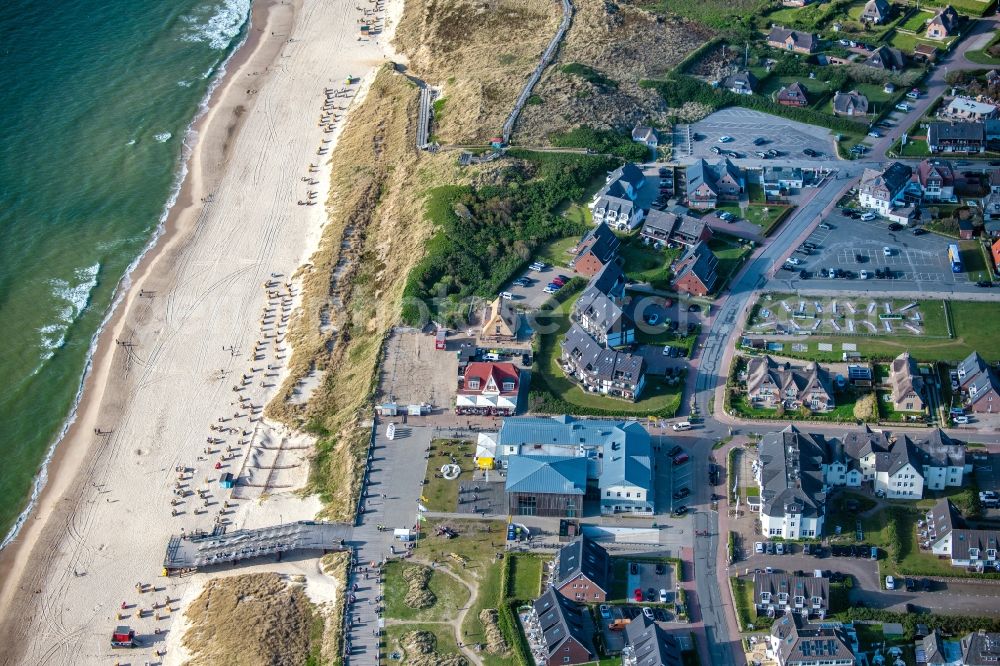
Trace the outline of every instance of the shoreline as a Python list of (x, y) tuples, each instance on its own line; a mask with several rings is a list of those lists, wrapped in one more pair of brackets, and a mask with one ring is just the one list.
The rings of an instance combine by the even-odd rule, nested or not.
[[(300, 126), (317, 109), (303, 81), (315, 92), (343, 80), (341, 70), (365, 73), (347, 104), (351, 110), (364, 93), (389, 49), (394, 3), (387, 8), (384, 27), (375, 44), (355, 44), (356, 29), (346, 17), (351, 8), (304, 0), (274, 1), (252, 6), (247, 36), (225, 62), (225, 72), (186, 134), (194, 139), (186, 160), (187, 172), (158, 233), (122, 280), (81, 382), (81, 395), (62, 438), (53, 445), (45, 484), (17, 535), (0, 553), (0, 624), (9, 640), (0, 649), (0, 663), (43, 656), (55, 662), (60, 649), (67, 663), (104, 663), (108, 655), (94, 650), (95, 621), (101, 634), (111, 618), (99, 617), (129, 592), (120, 585), (134, 574), (148, 580), (157, 572), (164, 529), (174, 533), (181, 522), (155, 516), (156, 488), (141, 480), (104, 498), (107, 503), (123, 501), (122, 514), (144, 514), (137, 524), (148, 524), (150, 529), (122, 535), (121, 515), (99, 517), (113, 509), (95, 501), (119, 482), (125, 465), (142, 465), (146, 455), (164, 471), (171, 455), (193, 458), (191, 437), (158, 427), (143, 437), (128, 436), (164, 417), (135, 409), (147, 372), (138, 366), (151, 365), (158, 344), (191, 332), (171, 329), (206, 323), (172, 316), (196, 279), (210, 271), (191, 268), (211, 244), (207, 236), (230, 229), (232, 245), (248, 245), (252, 255), (232, 263), (233, 280), (244, 279), (244, 285), (226, 284), (225, 295), (238, 303), (239, 311), (220, 313), (224, 326), (206, 328), (216, 354), (226, 325), (253, 325), (250, 302), (263, 296), (256, 280), (249, 291), (253, 268), (262, 275), (266, 261), (290, 275), (313, 254), (326, 218), (325, 209), (295, 208), (293, 195), (290, 208), (267, 210), (278, 198), (251, 209), (234, 225), (227, 204), (262, 197), (252, 176), (235, 195), (232, 180), (247, 178), (248, 146), (262, 146), (256, 157), (288, 152), (303, 170), (309, 155), (303, 148), (306, 136), (326, 137), (331, 149), (346, 123), (347, 111), (332, 134)], [(271, 219), (282, 211), (300, 227), (288, 250), (273, 238), (293, 232)], [(313, 156), (321, 189), (329, 187), (330, 159)], [(100, 568), (117, 555), (122, 560), (111, 578)], [(274, 186), (274, 173), (260, 174), (269, 164), (258, 164), (254, 175)], [(192, 429), (199, 418), (193, 409), (182, 421)], [(251, 519), (267, 519), (267, 511), (252, 507)], [(164, 350), (165, 372), (174, 370), (169, 350)], [(138, 352), (114, 343), (119, 340), (134, 341)], [(297, 75), (299, 87), (280, 93)], [(265, 117), (272, 132), (256, 132)], [(183, 595), (185, 583), (166, 584)], [(308, 511), (308, 503), (298, 502), (293, 510)], [(201, 296), (217, 297), (207, 286)], [(94, 437), (97, 428), (113, 435)], [(53, 624), (52, 611), (62, 618)], [(253, 261), (246, 270), (235, 267)]]

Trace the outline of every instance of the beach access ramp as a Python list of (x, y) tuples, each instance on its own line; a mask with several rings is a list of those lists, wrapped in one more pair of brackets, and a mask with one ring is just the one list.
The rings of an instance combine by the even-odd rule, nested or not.
[(171, 537), (168, 543), (163, 567), (166, 575), (174, 575), (191, 572), (203, 567), (226, 564), (233, 564), (264, 557), (280, 557), (285, 554), (300, 551), (316, 551), (329, 552), (347, 550), (346, 543), (351, 537), (353, 527), (347, 524), (311, 521), (299, 521), (256, 529), (247, 529), (224, 533), (191, 534)]

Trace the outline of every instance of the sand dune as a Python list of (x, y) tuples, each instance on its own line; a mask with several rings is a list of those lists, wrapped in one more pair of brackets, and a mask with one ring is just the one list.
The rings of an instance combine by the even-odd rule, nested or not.
[[(0, 555), (3, 585), (0, 595), (0, 663), (71, 664), (159, 661), (153, 651), (177, 644), (169, 632), (182, 611), (178, 602), (138, 619), (134, 607), (124, 613), (148, 646), (127, 654), (111, 652), (108, 638), (123, 604), (151, 608), (154, 600), (192, 598), (201, 578), (159, 578), (167, 537), (182, 530), (211, 529), (224, 502), (236, 504), (224, 517), (237, 528), (311, 517), (319, 506), (315, 500), (297, 500), (290, 492), (304, 482), (308, 439), (257, 420), (259, 411), (282, 379), (281, 366), (290, 354), (281, 339), (297, 300), (297, 286), (288, 278), (313, 250), (325, 218), (323, 205), (301, 206), (311, 188), (322, 203), (330, 169), (318, 149), (340, 132), (325, 133), (318, 124), (326, 88), (343, 88), (346, 75), (364, 76), (338, 104), (363, 93), (376, 65), (383, 63), (387, 35), (359, 42), (357, 29), (359, 0), (305, 0), (255, 5), (251, 38), (230, 66), (230, 74), (201, 125), (188, 180), (164, 236), (135, 273), (131, 290), (100, 344), (76, 423), (60, 446), (45, 493), (16, 542)], [(268, 484), (234, 500), (216, 482), (219, 473), (255, 467), (254, 479)], [(199, 495), (177, 496), (178, 468), (189, 470), (180, 482), (186, 492), (207, 489), (208, 507)], [(156, 592), (137, 593), (136, 582), (154, 584)], [(167, 664), (180, 657), (167, 650)], [(275, 499), (260, 501), (265, 489)], [(223, 469), (213, 468), (224, 454)]]

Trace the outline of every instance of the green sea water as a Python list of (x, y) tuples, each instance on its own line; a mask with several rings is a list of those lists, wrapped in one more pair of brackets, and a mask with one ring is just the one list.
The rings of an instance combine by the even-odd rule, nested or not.
[(194, 138), (187, 129), (200, 112), (227, 59), (245, 37), (251, 0), (65, 0), (8, 0), (0, 4), (0, 286), (0, 516), (0, 534), (10, 537), (45, 478), (44, 464), (72, 415), (97, 333), (127, 281), (128, 270), (154, 239), (183, 177), (182, 163)]

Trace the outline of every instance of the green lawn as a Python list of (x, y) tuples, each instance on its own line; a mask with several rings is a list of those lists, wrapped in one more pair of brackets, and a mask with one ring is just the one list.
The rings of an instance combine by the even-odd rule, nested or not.
[[(428, 460), (426, 476), (429, 482), (423, 489), (422, 494), (427, 499), (424, 503), (430, 511), (452, 512), (456, 511), (459, 484), (464, 481), (471, 481), (473, 476), (474, 459), (470, 457), (466, 458), (464, 454), (474, 454), (475, 446), (471, 441), (463, 440), (433, 440), (431, 456)], [(450, 463), (452, 454), (458, 458), (462, 471), (458, 479), (449, 480), (436, 476), (444, 464)]]
[(623, 240), (619, 253), (623, 261), (623, 269), (627, 276), (637, 282), (649, 283), (655, 288), (669, 290), (671, 274), (669, 268), (670, 264), (681, 254), (681, 248), (657, 250), (644, 244), (638, 235), (634, 235)]
[(981, 249), (979, 241), (971, 240), (959, 242), (959, 245), (962, 267), (971, 280), (989, 279), (991, 274), (989, 267), (986, 262), (986, 258)]
[(382, 661), (386, 661), (385, 655), (395, 652), (399, 652), (403, 658), (399, 663), (407, 663), (413, 656), (406, 655), (401, 643), (401, 638), (412, 631), (427, 631), (434, 635), (436, 639), (435, 653), (442, 655), (460, 654), (454, 635), (453, 627), (448, 624), (432, 624), (406, 623), (408, 624), (388, 625), (385, 631), (383, 641), (383, 656)]
[(465, 606), (469, 600), (469, 593), (466, 587), (447, 574), (437, 570), (433, 570), (427, 587), (436, 595), (436, 602), (428, 608), (414, 609), (407, 605), (405, 601), (408, 585), (402, 576), (403, 571), (409, 566), (420, 566), (398, 561), (388, 562), (385, 568), (385, 592), (386, 618), (417, 622), (432, 622), (453, 619), (457, 614), (459, 609)]
[[(483, 521), (459, 519), (431, 519), (422, 523), (422, 533), (416, 543), (414, 554), (420, 559), (447, 563), (451, 570), (464, 579), (470, 581), (482, 580), (489, 568), (495, 566), (493, 559), (495, 554), (502, 551), (506, 533), (506, 524), (502, 521)], [(445, 524), (458, 533), (458, 537), (451, 539), (435, 536), (434, 529), (437, 524)], [(453, 552), (466, 560), (465, 566), (451, 556)]]
[[(892, 93), (885, 93), (883, 84), (857, 83), (850, 86), (851, 89), (855, 89), (866, 96), (870, 103), (869, 112), (874, 114), (882, 111), (883, 105), (890, 102), (894, 104), (902, 91), (898, 90)], [(871, 103), (878, 105), (872, 109)]]
[(919, 10), (912, 14), (908, 19), (898, 26), (901, 29), (916, 33), (925, 33), (926, 23), (936, 15), (936, 12), (925, 10)]
[(752, 251), (749, 247), (741, 243), (729, 241), (717, 236), (709, 240), (709, 246), (718, 259), (717, 273), (718, 277), (717, 287), (713, 290), (716, 294), (720, 293), (727, 287), (730, 280), (740, 268)]
[(975, 16), (982, 16), (993, 4), (992, 0), (926, 0), (922, 3), (926, 6), (943, 7), (949, 4), (955, 8), (961, 14), (967, 14)]
[[(853, 391), (835, 394), (836, 407), (828, 412), (812, 414), (803, 420), (814, 421), (843, 422), (855, 422), (854, 407), (860, 396)], [(742, 392), (730, 399), (730, 408), (740, 416), (748, 418), (774, 419), (779, 417), (776, 409), (758, 408), (751, 406)], [(780, 418), (788, 420), (800, 420), (799, 414), (792, 410), (787, 410)]]
[[(578, 236), (565, 237), (540, 246), (533, 256), (533, 260), (543, 261), (557, 267), (566, 267), (569, 261), (572, 257), (567, 251), (575, 246), (581, 238)], [(589, 212), (585, 207), (574, 204), (569, 210), (584, 214), (589, 222)], [(573, 217), (567, 210), (567, 217)]]
[(890, 39), (890, 45), (901, 50), (907, 55), (912, 55), (916, 46), (920, 44), (928, 44), (937, 47), (942, 50), (947, 49), (949, 44), (957, 38), (957, 36), (941, 40), (935, 40), (923, 38), (916, 35), (895, 31)]

